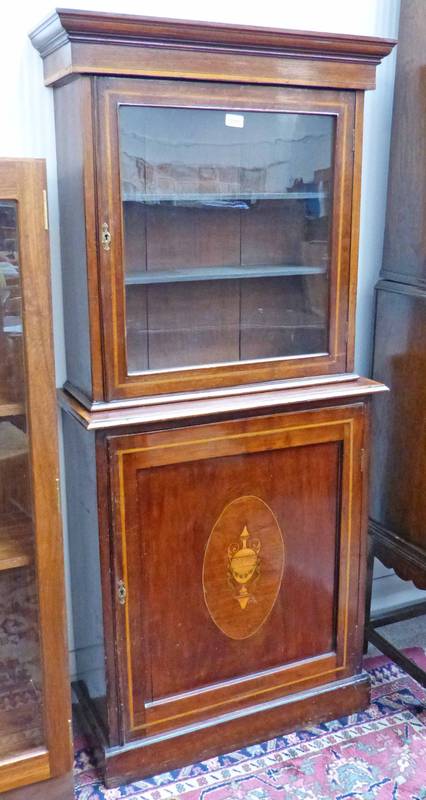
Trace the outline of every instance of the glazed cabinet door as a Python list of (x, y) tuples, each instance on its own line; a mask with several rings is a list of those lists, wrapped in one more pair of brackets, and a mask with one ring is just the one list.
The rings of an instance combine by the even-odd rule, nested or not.
[(112, 78), (98, 78), (96, 84), (98, 130), (99, 224), (104, 355), (107, 395), (110, 399), (207, 388), (320, 373), (342, 372), (350, 366), (346, 355), (349, 320), (350, 250), (353, 168), (354, 92)]
[(113, 496), (114, 612), (117, 635), (117, 665), (123, 741), (157, 735), (166, 730), (193, 725), (207, 719), (223, 719), (256, 705), (355, 674), (361, 662), (362, 644), (363, 529), (361, 454), (364, 436), (365, 407), (360, 403), (348, 406), (224, 422), (150, 433), (109, 437), (108, 446)]
[(50, 286), (44, 162), (32, 160), (16, 161), (0, 160), (0, 792), (62, 774), (71, 768), (70, 701), (67, 683), (66, 625), (63, 586), (63, 561), (58, 496), (58, 464), (56, 430), (57, 425), (50, 311)]

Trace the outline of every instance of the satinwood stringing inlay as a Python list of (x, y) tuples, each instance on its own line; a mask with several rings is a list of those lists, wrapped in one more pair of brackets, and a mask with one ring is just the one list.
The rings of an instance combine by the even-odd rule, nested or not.
[(277, 598), (281, 585), (284, 563), (284, 546), (282, 534), (277, 520), (271, 508), (257, 496), (243, 496), (235, 499), (225, 507), (214, 525), (206, 546), (203, 565), (203, 588), (206, 605), (213, 622), (227, 636), (233, 639), (245, 639), (255, 634), (267, 619)]

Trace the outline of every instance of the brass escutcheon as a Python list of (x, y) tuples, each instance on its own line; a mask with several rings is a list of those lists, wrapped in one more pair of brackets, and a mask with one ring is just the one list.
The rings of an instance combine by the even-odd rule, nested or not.
[(101, 243), (103, 248), (106, 252), (110, 250), (111, 238), (111, 234), (109, 230), (108, 225), (105, 221), (102, 225)]

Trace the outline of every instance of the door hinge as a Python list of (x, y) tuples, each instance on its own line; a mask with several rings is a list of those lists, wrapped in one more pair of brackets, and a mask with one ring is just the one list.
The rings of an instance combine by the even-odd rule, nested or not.
[(127, 590), (125, 584), (123, 580), (119, 580), (117, 590), (117, 594), (119, 602), (121, 605), (125, 605), (127, 597)]
[(60, 482), (60, 478), (58, 477), (57, 476), (55, 480), (56, 484), (57, 502), (59, 514), (61, 515), (62, 511), (61, 504), (61, 495)]
[(366, 464), (366, 452), (364, 448), (362, 448), (360, 452), (360, 467), (362, 474), (365, 470)]
[(101, 242), (102, 248), (106, 251), (110, 251), (111, 239), (111, 234), (109, 230), (108, 223), (104, 222), (102, 225)]
[(72, 719), (68, 719), (68, 728), (71, 752), (74, 752), (74, 733), (73, 728)]
[(354, 127), (352, 130), (352, 152), (355, 152), (356, 136), (356, 130)]
[(49, 230), (48, 214), (47, 193), (45, 189), (42, 190), (43, 198), (43, 207), (44, 223), (44, 227), (46, 231)]

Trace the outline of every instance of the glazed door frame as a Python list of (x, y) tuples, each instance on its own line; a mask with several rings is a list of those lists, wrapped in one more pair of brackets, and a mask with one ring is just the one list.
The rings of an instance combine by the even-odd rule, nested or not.
[[(356, 92), (199, 82), (182, 82), (133, 78), (96, 78), (98, 207), (98, 236), (100, 240), (103, 224), (107, 224), (112, 239), (106, 250), (99, 243), (99, 253), (103, 335), (103, 358), (107, 400), (113, 400), (184, 391), (197, 390), (294, 377), (345, 372), (352, 362), (350, 330), (354, 311), (351, 287), (355, 280), (356, 265), (351, 250), (351, 234), (352, 216), (357, 203), (353, 188), (355, 143), (354, 139)], [(203, 367), (145, 371), (137, 374), (127, 374), (125, 289), (123, 255), (123, 227), (120, 176), (118, 117), (117, 109), (120, 104), (159, 107), (222, 109), (241, 111), (264, 111), (331, 115), (336, 118), (332, 222), (331, 227), (331, 252), (329, 278), (329, 352), (316, 355), (250, 360)]]
[(51, 298), (45, 164), (41, 159), (0, 160), (0, 199), (17, 202), (18, 233), (23, 311), (23, 338), (26, 384), (26, 409), (28, 424), (30, 471), (32, 489), (34, 533), (38, 600), (45, 746), (0, 760), (0, 793), (65, 774), (72, 767), (72, 746), (70, 692), (68, 678), (68, 658), (63, 567), (62, 530), (59, 503), (59, 475), (56, 400), (51, 315)]
[[(363, 467), (361, 458), (366, 432), (366, 407), (362, 402), (351, 405), (167, 430), (106, 437), (112, 497), (112, 522), (110, 544), (113, 559), (112, 608), (116, 641), (115, 666), (110, 665), (110, 675), (114, 673), (120, 711), (119, 738), (121, 743), (150, 734), (155, 735), (174, 725), (196, 724), (209, 708), (221, 715), (246, 707), (252, 702), (266, 702), (282, 695), (347, 677), (359, 669), (362, 657), (362, 588), (364, 584), (365, 520)], [(297, 661), (285, 662), (278, 667), (217, 682), (202, 689), (202, 702), (193, 704), (198, 690), (185, 691), (151, 702), (149, 666), (143, 667), (143, 643), (138, 643), (133, 656), (132, 614), (150, 614), (142, 590), (132, 597), (133, 586), (129, 576), (128, 545), (138, 537), (138, 472), (155, 467), (243, 454), (268, 452), (326, 443), (339, 443), (339, 450), (336, 519), (335, 603), (333, 633), (336, 643), (335, 650)], [(144, 701), (144, 685), (148, 702)], [(136, 666), (140, 680), (135, 678)]]

